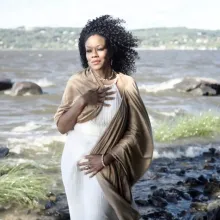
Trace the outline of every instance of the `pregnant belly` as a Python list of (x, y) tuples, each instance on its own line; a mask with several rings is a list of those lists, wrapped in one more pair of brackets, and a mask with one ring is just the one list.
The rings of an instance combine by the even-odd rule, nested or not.
[(80, 132), (74, 129), (75, 130), (70, 131), (68, 134), (65, 145), (63, 151), (62, 158), (62, 162), (65, 162), (65, 160), (72, 161), (73, 164), (75, 164), (81, 159), (88, 155), (92, 149), (96, 144), (99, 139), (99, 136), (95, 135), (89, 135), (82, 132)]

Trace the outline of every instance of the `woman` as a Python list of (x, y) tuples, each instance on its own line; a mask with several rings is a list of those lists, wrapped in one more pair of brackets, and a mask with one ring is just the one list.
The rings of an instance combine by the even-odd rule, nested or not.
[(61, 165), (62, 177), (67, 197), (71, 220), (139, 220), (140, 216), (134, 204), (131, 192), (131, 188), (146, 171), (151, 163), (153, 151), (153, 142), (150, 122), (145, 108), (134, 79), (127, 75), (135, 70), (135, 59), (138, 58), (138, 53), (132, 48), (137, 47), (137, 39), (135, 38), (121, 26), (122, 20), (118, 19), (113, 19), (110, 15), (105, 15), (88, 22), (86, 26), (82, 29), (79, 40), (79, 49), (82, 65), (84, 69), (70, 78), (65, 89), (61, 103), (54, 117), (59, 131), (63, 134), (68, 133), (61, 161)]

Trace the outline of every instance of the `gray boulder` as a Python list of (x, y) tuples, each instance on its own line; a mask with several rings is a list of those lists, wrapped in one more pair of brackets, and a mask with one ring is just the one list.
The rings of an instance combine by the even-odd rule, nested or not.
[(5, 91), (3, 90), (11, 89), (13, 85), (12, 81), (9, 79), (0, 79), (0, 91)]
[(6, 147), (1, 147), (0, 145), (0, 158), (3, 158), (7, 156), (9, 152), (9, 149)]
[(174, 88), (180, 91), (192, 93), (193, 95), (210, 96), (215, 96), (220, 95), (220, 83), (215, 80), (209, 78), (193, 77), (184, 77), (182, 81), (174, 85)]
[(32, 82), (24, 81), (25, 82), (20, 82), (14, 83), (14, 84), (11, 91), (13, 95), (18, 96), (24, 95), (28, 93), (32, 95), (39, 95), (43, 93), (42, 88), (38, 85), (37, 84)]

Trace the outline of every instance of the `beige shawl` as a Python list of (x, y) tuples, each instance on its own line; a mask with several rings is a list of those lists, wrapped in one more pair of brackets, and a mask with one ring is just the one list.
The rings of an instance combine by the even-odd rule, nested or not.
[[(117, 112), (105, 132), (91, 152), (91, 154), (100, 154), (109, 153), (115, 158), (114, 162), (100, 171), (96, 176), (106, 198), (115, 211), (119, 220), (138, 220), (140, 217), (139, 213), (132, 206), (132, 200), (131, 187), (141, 178), (148, 168), (152, 160), (153, 150), (154, 147), (153, 142), (151, 126), (148, 115), (143, 102), (141, 98), (136, 84), (132, 77), (119, 73), (118, 76), (117, 86), (122, 97), (122, 101), (118, 111)], [(86, 69), (72, 76), (67, 83), (67, 85), (63, 95), (62, 101), (54, 117), (56, 124), (62, 114), (70, 109), (78, 97), (89, 90), (104, 86), (88, 69)], [(102, 107), (103, 106), (93, 106), (86, 106), (78, 118), (77, 122), (80, 123), (93, 119), (98, 115)]]

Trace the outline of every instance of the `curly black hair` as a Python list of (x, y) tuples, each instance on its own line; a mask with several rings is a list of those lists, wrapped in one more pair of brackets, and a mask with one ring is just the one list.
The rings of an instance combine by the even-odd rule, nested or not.
[(105, 38), (107, 47), (112, 53), (112, 69), (117, 72), (121, 72), (128, 75), (136, 70), (135, 64), (135, 60), (139, 58), (137, 51), (133, 49), (138, 46), (138, 39), (133, 36), (131, 32), (125, 30), (121, 23), (124, 23), (125, 21), (121, 19), (115, 19), (109, 15), (104, 15), (91, 20), (89, 20), (86, 25), (82, 30), (80, 34), (78, 46), (79, 48), (80, 57), (83, 68), (87, 68), (88, 66), (86, 55), (85, 43), (88, 38), (93, 35), (97, 34)]

